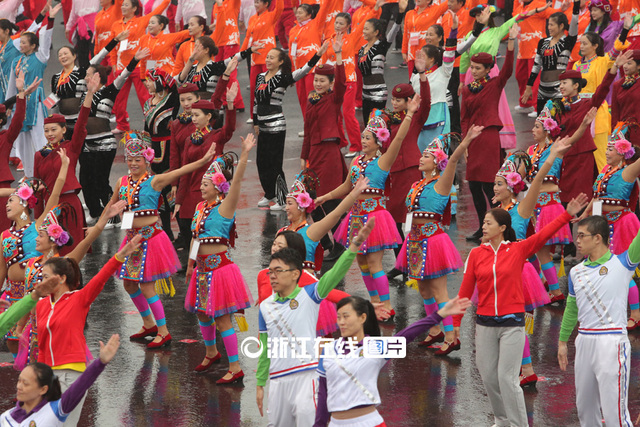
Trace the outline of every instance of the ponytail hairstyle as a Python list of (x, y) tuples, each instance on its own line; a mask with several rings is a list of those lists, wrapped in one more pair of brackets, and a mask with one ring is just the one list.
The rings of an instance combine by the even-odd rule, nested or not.
[[(157, 19), (159, 24), (162, 25), (162, 30), (166, 29), (169, 24), (169, 20), (166, 16), (158, 14), (159, 15), (154, 15), (153, 17)], [(205, 23), (205, 28), (207, 28), (206, 24), (206, 20)]]
[(368, 23), (373, 26), (374, 30), (374, 31), (378, 31), (378, 36), (376, 37), (380, 40), (385, 38), (385, 22), (379, 19), (373, 18), (366, 21), (366, 23)]
[(549, 22), (552, 18), (556, 24), (556, 25), (560, 26), (561, 24), (563, 27), (563, 32), (568, 30), (569, 26), (569, 22), (567, 17), (564, 13), (560, 12), (555, 12), (548, 18)]
[(340, 18), (344, 19), (347, 23), (347, 26), (349, 29), (348, 33), (351, 30), (352, 18), (350, 14), (346, 12), (341, 12), (337, 14), (335, 18)]
[(310, 18), (308, 19), (314, 19), (316, 16), (319, 10), (319, 5), (302, 4), (298, 7), (301, 8)]
[(504, 240), (512, 242), (516, 242), (517, 240), (515, 232), (512, 227), (511, 215), (506, 210), (499, 208), (493, 208), (486, 213), (486, 215), (491, 215), (496, 221), (500, 226), (506, 226), (503, 235)]
[(429, 28), (432, 28), (438, 36), (439, 38), (440, 36), (440, 41), (438, 47), (443, 47), (445, 42), (444, 34), (444, 30), (442, 26), (438, 24), (434, 24)]
[(208, 35), (212, 34), (212, 32), (207, 24), (207, 23), (206, 19), (201, 16), (197, 15), (195, 15), (188, 19), (196, 19), (199, 26), (203, 27), (203, 35)]
[(9, 34), (10, 36), (19, 31), (21, 29), (14, 23), (13, 23), (7, 19), (3, 18), (1, 19), (0, 20), (0, 29), (4, 31), (5, 31), (9, 30)]
[(281, 72), (285, 75), (290, 75), (292, 72), (292, 65), (291, 60), (288, 54), (281, 49), (279, 48), (275, 48), (271, 49), (278, 52), (278, 60), (283, 62), (282, 63), (280, 67)]
[(381, 335), (379, 326), (373, 305), (367, 300), (358, 296), (351, 296), (344, 298), (337, 303), (337, 311), (346, 305), (350, 304), (359, 317), (360, 316), (366, 313), (366, 319), (363, 325), (364, 334), (370, 336), (379, 336)]
[(602, 38), (599, 34), (592, 31), (586, 31), (583, 36), (585, 36), (590, 42), (592, 44), (599, 45), (596, 49), (596, 55), (599, 56), (604, 56), (605, 52), (604, 51), (604, 42)]
[(585, 86), (586, 88), (587, 83), (588, 83), (586, 79), (582, 78), (579, 79), (571, 78), (573, 84), (577, 84), (579, 85), (578, 92), (579, 94)]
[(108, 77), (113, 69), (111, 67), (107, 67), (99, 64), (94, 64), (96, 65), (90, 65), (88, 68), (93, 69), (94, 73), (98, 73), (100, 76), (100, 83), (105, 86), (108, 82)]
[(50, 367), (43, 363), (37, 362), (29, 365), (33, 370), (36, 376), (38, 384), (41, 388), (47, 385), (48, 389), (43, 398), (50, 402), (52, 402), (60, 399), (62, 394), (59, 380)]
[(422, 49), (426, 56), (434, 60), (435, 64), (439, 67), (443, 65), (443, 49), (437, 46), (426, 44)]
[(35, 49), (39, 49), (39, 39), (35, 33), (31, 32), (24, 32), (19, 36), (21, 37), (25, 37), (27, 38), (30, 45), (35, 45)]
[(77, 262), (71, 258), (63, 257), (55, 257), (48, 260), (44, 263), (44, 266), (49, 266), (55, 275), (64, 276), (66, 277), (66, 283), (70, 290), (73, 291), (82, 288), (82, 275)]
[(203, 48), (208, 50), (210, 58), (211, 57), (213, 57), (218, 54), (218, 48), (212, 38), (207, 36), (202, 36), (197, 39), (197, 40), (202, 46)]

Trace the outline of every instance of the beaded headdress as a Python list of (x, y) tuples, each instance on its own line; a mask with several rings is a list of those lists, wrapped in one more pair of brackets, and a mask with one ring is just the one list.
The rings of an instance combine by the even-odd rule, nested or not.
[(155, 152), (150, 146), (151, 139), (149, 133), (135, 130), (130, 130), (125, 133), (121, 141), (125, 146), (125, 158), (141, 156), (144, 157), (147, 162), (151, 162), (155, 156)]
[(318, 184), (318, 178), (314, 171), (309, 169), (305, 169), (297, 175), (292, 186), (290, 191), (286, 196), (286, 198), (294, 198), (298, 204), (298, 208), (307, 212), (308, 213), (312, 212), (315, 208), (314, 200), (308, 192), (314, 192)]

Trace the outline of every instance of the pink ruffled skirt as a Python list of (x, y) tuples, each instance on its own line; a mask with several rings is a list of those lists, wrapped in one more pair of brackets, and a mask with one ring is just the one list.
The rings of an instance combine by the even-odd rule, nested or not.
[(640, 227), (640, 221), (634, 213), (627, 209), (620, 211), (609, 212), (604, 215), (607, 219), (610, 227), (609, 246), (612, 252), (617, 255), (622, 253), (628, 249), (632, 241), (637, 234)]
[(535, 268), (530, 262), (525, 262), (522, 273), (522, 282), (523, 294), (525, 302), (525, 310), (529, 312), (534, 310), (535, 308), (543, 306), (550, 303), (550, 298), (538, 273)]
[[(565, 208), (560, 203), (559, 192), (551, 192), (553, 193), (542, 192), (539, 196), (535, 211), (536, 220), (535, 231), (537, 233), (563, 213), (565, 212)], [(565, 224), (547, 241), (546, 245), (565, 245), (573, 242), (570, 224)]]

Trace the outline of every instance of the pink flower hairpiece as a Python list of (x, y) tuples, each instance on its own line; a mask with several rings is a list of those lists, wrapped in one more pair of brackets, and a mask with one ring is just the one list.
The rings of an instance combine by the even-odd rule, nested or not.
[(552, 118), (548, 118), (543, 121), (543, 129), (549, 133), (552, 138), (554, 138), (559, 135), (561, 130), (556, 121)]
[(153, 160), (155, 156), (155, 151), (150, 146), (143, 151), (143, 154), (142, 154), (146, 161), (151, 163)]
[(507, 174), (505, 180), (506, 178), (507, 185), (512, 189), (515, 194), (520, 193), (524, 188), (524, 182), (520, 174), (516, 172), (512, 172), (508, 174)]
[(386, 128), (381, 128), (377, 130), (376, 129), (375, 133), (378, 140), (379, 141), (383, 143), (389, 140), (390, 134), (389, 130)]
[(215, 186), (218, 190), (220, 192), (224, 194), (228, 193), (230, 186), (229, 182), (226, 179), (223, 173), (219, 172), (216, 172), (211, 178), (211, 180)]
[(27, 184), (22, 184), (17, 188), (16, 194), (21, 200), (21, 204), (26, 207), (33, 209), (37, 203), (37, 199), (34, 195), (33, 189)]
[(47, 234), (52, 242), (53, 242), (58, 246), (64, 246), (69, 240), (69, 235), (60, 225), (56, 224), (51, 224), (47, 229)]
[(615, 150), (621, 155), (623, 155), (625, 159), (629, 159), (635, 154), (635, 150), (632, 145), (628, 140), (624, 139), (615, 142), (614, 145)]
[(313, 200), (307, 192), (303, 192), (303, 193), (298, 194), (294, 197), (299, 206), (299, 208), (308, 212), (312, 212), (315, 207)]

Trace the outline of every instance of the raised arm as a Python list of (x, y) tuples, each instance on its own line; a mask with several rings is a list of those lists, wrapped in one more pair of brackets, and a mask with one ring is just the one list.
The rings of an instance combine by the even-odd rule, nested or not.
[(209, 149), (202, 158), (185, 165), (178, 169), (160, 174), (154, 176), (151, 185), (155, 191), (161, 191), (165, 186), (169, 185), (177, 179), (182, 176), (195, 171), (210, 164), (214, 157), (215, 151), (215, 146), (213, 143)]
[(36, 57), (42, 62), (46, 64), (49, 60), (52, 41), (53, 28), (55, 15), (63, 8), (60, 2), (59, 4), (54, 7), (50, 9), (49, 14), (48, 24), (45, 30), (40, 29), (39, 40), (39, 47), (36, 53)]
[(307, 231), (307, 235), (312, 241), (317, 242), (334, 227), (340, 219), (342, 215), (348, 211), (358, 198), (361, 193), (368, 187), (368, 179), (364, 178), (358, 179), (358, 181), (352, 191), (342, 201), (338, 206), (321, 220), (310, 225)]
[(409, 130), (413, 116), (419, 107), (421, 99), (420, 95), (416, 94), (408, 104), (408, 111), (396, 134), (394, 139), (389, 146), (386, 151), (379, 159), (378, 164), (381, 170), (389, 171), (396, 159), (401, 147), (403, 141)]
[(249, 133), (246, 138), (242, 138), (242, 151), (239, 159), (238, 166), (236, 170), (230, 187), (229, 192), (222, 202), (219, 208), (219, 214), (225, 218), (233, 218), (240, 196), (241, 186), (243, 177), (246, 170), (249, 154), (252, 149), (255, 145), (255, 138), (253, 133)]
[(22, 128), (26, 112), (26, 102), (25, 97), (36, 90), (42, 79), (36, 78), (32, 84), (27, 88), (25, 89), (24, 73), (21, 69), (16, 79), (16, 88), (18, 92), (16, 103), (16, 107), (5, 137), (5, 141), (11, 144), (13, 144), (17, 138)]
[(123, 212), (127, 205), (127, 201), (121, 200), (115, 203), (114, 204), (111, 200), (104, 209), (101, 216), (94, 226), (89, 228), (85, 238), (67, 255), (67, 257), (73, 259), (78, 263), (83, 259), (93, 243), (101, 233), (110, 219)]
[(70, 144), (68, 145), (70, 153), (75, 153), (80, 156), (85, 139), (87, 135), (87, 130), (86, 126), (91, 109), (93, 97), (100, 86), (100, 77), (99, 73), (94, 73), (91, 79), (87, 84), (87, 92), (80, 110), (77, 121)]
[(478, 126), (472, 125), (462, 141), (458, 146), (449, 159), (448, 163), (437, 182), (434, 186), (434, 190), (440, 195), (449, 195), (455, 177), (456, 169), (459, 160), (463, 157), (471, 142), (480, 135), (484, 128), (483, 126)]
[(302, 67), (292, 72), (292, 76), (293, 82), (297, 82), (306, 76), (317, 63), (321, 58), (327, 50), (329, 46), (329, 40), (325, 40), (321, 47), (314, 56), (312, 56), (308, 63)]
[(36, 230), (39, 230), (46, 216), (51, 209), (58, 204), (60, 195), (65, 183), (70, 162), (65, 149), (62, 148), (56, 152), (61, 157), (61, 165), (60, 170), (55, 182), (49, 198), (43, 212), (39, 218), (37, 218), (35, 226)]
[(130, 31), (126, 30), (112, 38), (109, 42), (104, 48), (100, 50), (98, 54), (93, 57), (90, 61), (90, 65), (96, 65), (100, 64), (107, 55), (117, 46), (120, 41), (127, 39)]

